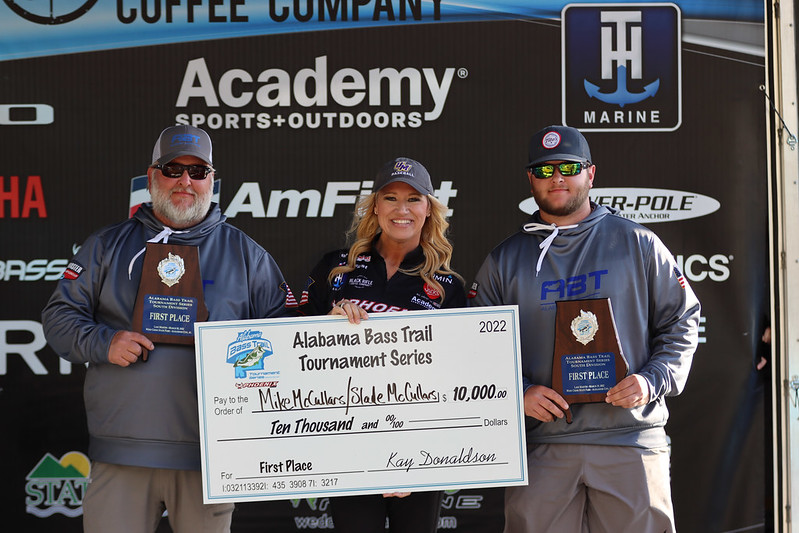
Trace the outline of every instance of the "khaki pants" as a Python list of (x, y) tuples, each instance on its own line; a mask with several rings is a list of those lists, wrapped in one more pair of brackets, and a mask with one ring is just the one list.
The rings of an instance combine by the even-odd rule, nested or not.
[(529, 485), (507, 488), (505, 498), (505, 533), (671, 533), (675, 531), (670, 485), (668, 449), (651, 450), (632, 447), (593, 445), (547, 444), (532, 446), (528, 456)]
[(83, 501), (83, 523), (85, 533), (151, 533), (155, 531), (166, 508), (170, 526), (175, 533), (229, 533), (234, 505), (230, 503), (204, 505), (202, 499), (201, 472), (125, 466), (98, 462), (92, 462), (91, 480)]

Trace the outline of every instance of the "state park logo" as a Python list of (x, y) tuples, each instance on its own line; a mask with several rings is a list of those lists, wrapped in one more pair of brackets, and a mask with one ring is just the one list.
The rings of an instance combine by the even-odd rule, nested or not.
[(91, 463), (87, 456), (80, 452), (72, 451), (63, 455), (60, 460), (55, 458), (52, 454), (46, 453), (26, 477), (27, 482), (25, 486), (26, 500), (26, 512), (40, 518), (45, 518), (57, 513), (70, 517), (82, 516), (82, 502), (90, 479)]

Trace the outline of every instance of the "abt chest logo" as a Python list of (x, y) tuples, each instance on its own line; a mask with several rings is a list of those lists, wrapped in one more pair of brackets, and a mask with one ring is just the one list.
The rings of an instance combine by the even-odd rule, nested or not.
[(603, 276), (608, 274), (609, 270), (599, 270), (563, 279), (544, 281), (541, 285), (540, 301), (545, 302), (552, 300), (560, 300), (568, 298), (572, 299), (579, 298), (587, 298), (599, 295)]
[(586, 131), (674, 131), (681, 125), (681, 25), (679, 8), (673, 4), (592, 4), (588, 5), (567, 5), (562, 12), (562, 28), (563, 124)]

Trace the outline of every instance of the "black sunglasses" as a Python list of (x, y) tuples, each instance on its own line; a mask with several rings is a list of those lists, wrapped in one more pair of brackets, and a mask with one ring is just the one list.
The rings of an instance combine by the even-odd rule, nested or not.
[(583, 169), (591, 166), (589, 162), (563, 162), (565, 163), (553, 164), (541, 164), (533, 166), (527, 169), (537, 178), (542, 179), (551, 178), (554, 174), (556, 167), (564, 177), (573, 176), (579, 174)]
[(214, 171), (213, 167), (198, 164), (188, 165), (184, 165), (175, 163), (162, 164), (152, 166), (159, 170), (165, 177), (172, 178), (180, 178), (184, 172), (188, 172), (190, 178), (194, 180), (204, 180), (210, 173)]

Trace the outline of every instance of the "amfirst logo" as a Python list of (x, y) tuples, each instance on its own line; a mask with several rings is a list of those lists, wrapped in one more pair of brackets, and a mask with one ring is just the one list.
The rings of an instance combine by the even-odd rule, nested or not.
[[(310, 189), (304, 191), (294, 190), (273, 190), (269, 192), (267, 205), (265, 205), (259, 182), (247, 182), (243, 183), (228, 206), (224, 213), (229, 218), (233, 218), (242, 213), (250, 213), (253, 218), (279, 218), (283, 206), (286, 219), (300, 217), (300, 210), (303, 205), (305, 218), (333, 217), (337, 206), (342, 205), (355, 205), (359, 197), (370, 194), (373, 186), (373, 180), (360, 181), (328, 182), (324, 190)], [(446, 207), (450, 199), (456, 197), (458, 190), (454, 189), (452, 181), (442, 181), (439, 188), (434, 191), (434, 196)], [(447, 217), (454, 215), (454, 209), (448, 209)]]

